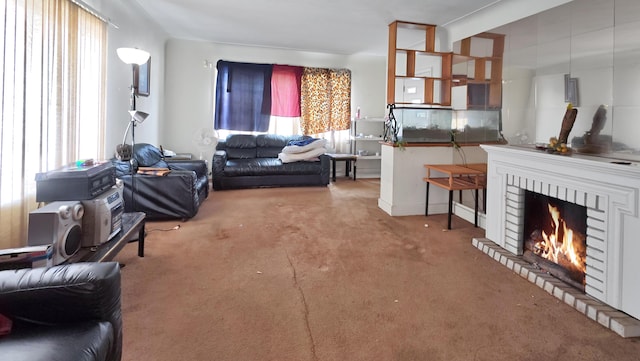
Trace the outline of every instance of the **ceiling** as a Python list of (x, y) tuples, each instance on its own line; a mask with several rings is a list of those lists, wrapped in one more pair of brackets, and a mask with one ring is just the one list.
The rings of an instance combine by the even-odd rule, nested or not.
[(395, 20), (432, 24), (442, 26), (502, 0), (290, 0), (134, 0), (173, 38), (207, 41), (212, 42), (349, 55), (354, 54), (387, 55), (388, 24)]

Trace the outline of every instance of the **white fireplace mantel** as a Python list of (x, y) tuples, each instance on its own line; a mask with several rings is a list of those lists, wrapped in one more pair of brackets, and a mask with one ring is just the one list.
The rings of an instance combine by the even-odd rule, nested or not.
[(640, 283), (636, 277), (640, 272), (640, 220), (639, 210), (640, 198), (640, 163), (615, 164), (613, 159), (578, 154), (566, 155), (550, 154), (530, 146), (515, 146), (483, 145), (482, 148), (488, 153), (486, 231), (486, 237), (511, 253), (522, 255), (522, 220), (524, 212), (519, 211), (523, 202), (524, 189), (540, 193), (587, 207), (587, 268), (585, 293), (640, 320)]

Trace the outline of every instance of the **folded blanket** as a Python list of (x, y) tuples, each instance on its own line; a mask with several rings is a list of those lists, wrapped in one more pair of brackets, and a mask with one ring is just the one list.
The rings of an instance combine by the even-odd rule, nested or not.
[(316, 161), (320, 155), (324, 154), (326, 150), (323, 146), (322, 148), (311, 149), (311, 150), (301, 153), (279, 153), (278, 157), (283, 163), (287, 163), (299, 161), (312, 161), (310, 160)]
[(291, 154), (298, 153), (303, 153), (313, 149), (324, 148), (328, 140), (324, 139), (312, 138), (302, 140), (298, 141), (290, 141), (287, 146), (285, 146), (282, 150), (283, 153)]
[(319, 139), (315, 138), (306, 138), (304, 139), (296, 140), (292, 140), (288, 141), (287, 145), (304, 146), (309, 144)]

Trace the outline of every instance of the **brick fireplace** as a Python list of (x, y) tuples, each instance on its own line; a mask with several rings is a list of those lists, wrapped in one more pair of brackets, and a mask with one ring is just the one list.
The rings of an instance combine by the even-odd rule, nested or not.
[[(528, 279), (596, 321), (626, 337), (640, 336), (640, 283), (636, 280), (640, 271), (640, 213), (640, 164), (615, 164), (608, 158), (584, 156), (576, 154), (569, 156), (550, 154), (532, 147), (486, 145), (482, 147), (488, 152), (486, 239), (474, 240), (475, 245), (505, 265), (509, 264)], [(586, 268), (584, 294), (554, 279), (522, 260), (524, 244), (524, 201), (526, 190), (586, 207), (587, 218), (586, 237)]]

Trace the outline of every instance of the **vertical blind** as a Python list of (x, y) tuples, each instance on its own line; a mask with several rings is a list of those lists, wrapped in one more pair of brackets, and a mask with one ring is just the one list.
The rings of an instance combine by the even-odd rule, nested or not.
[(0, 24), (5, 32), (0, 39), (0, 49), (4, 50), (0, 58), (0, 63), (4, 76), (1, 83), (0, 98), (0, 248), (18, 247), (25, 245), (28, 213), (38, 206), (35, 200), (35, 174), (57, 168), (81, 158), (102, 159), (104, 150), (106, 61), (106, 23), (67, 0), (6, 0), (0, 11)]

